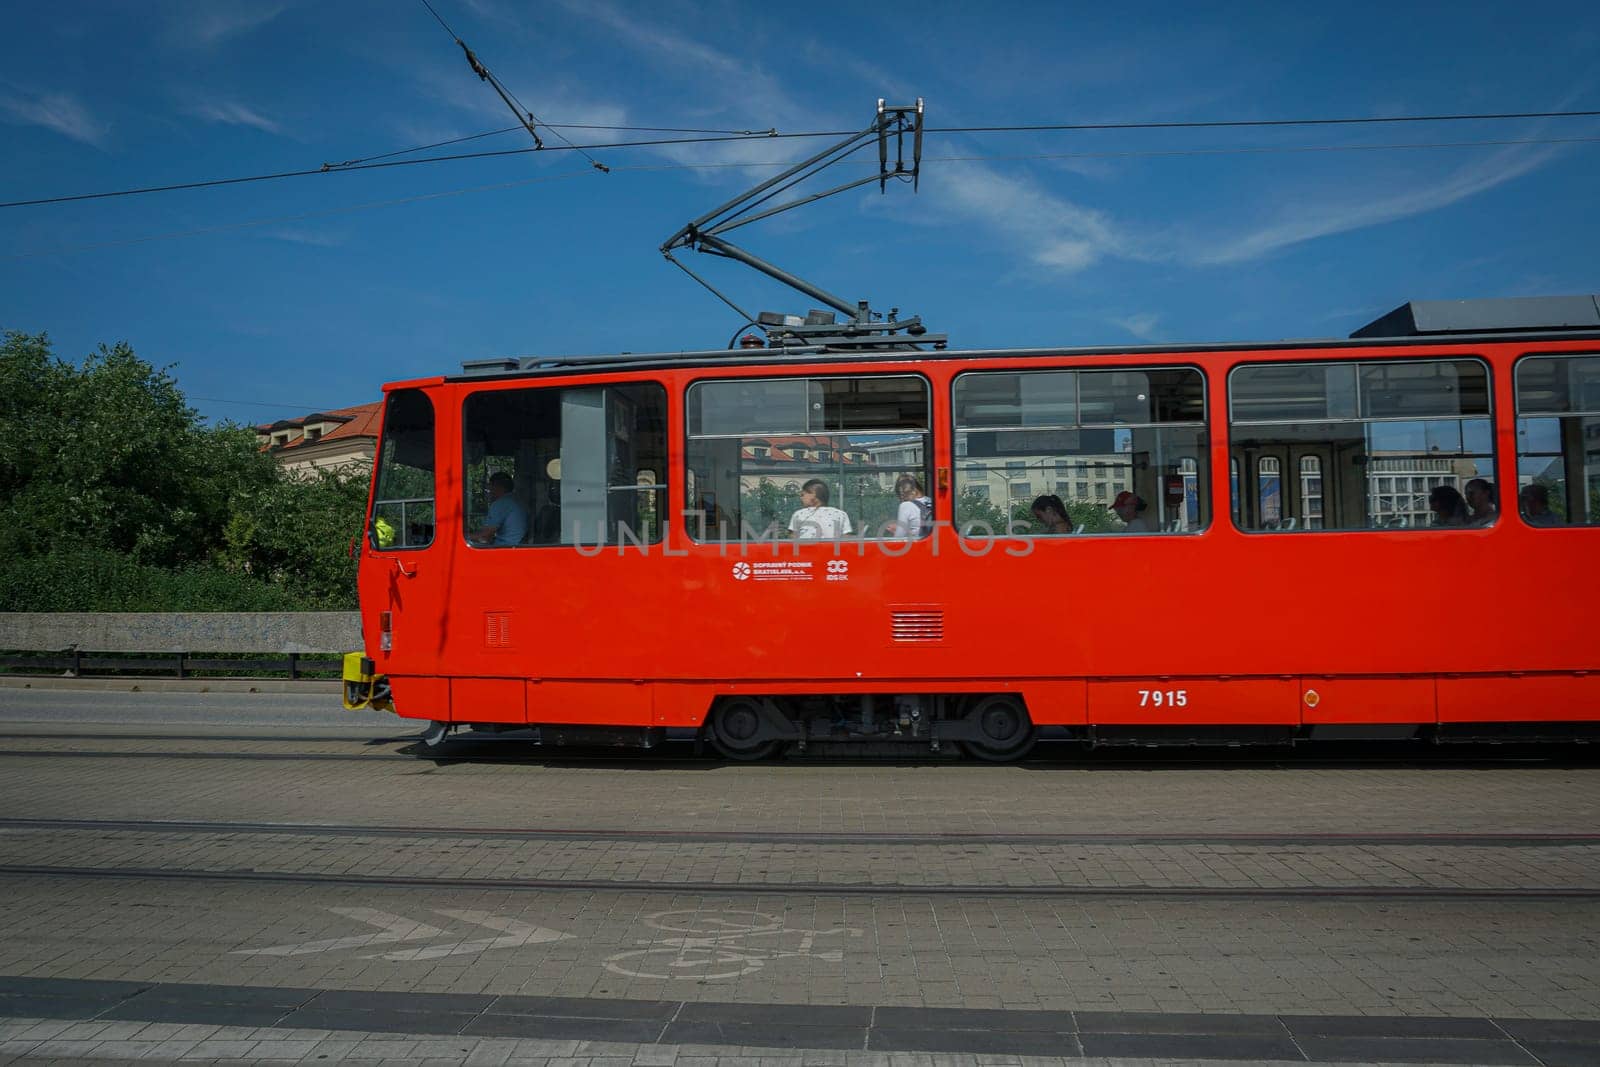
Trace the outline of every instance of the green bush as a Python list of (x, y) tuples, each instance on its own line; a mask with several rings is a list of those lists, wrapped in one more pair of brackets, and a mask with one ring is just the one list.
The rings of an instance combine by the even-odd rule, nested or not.
[(88, 548), (13, 561), (0, 571), (0, 611), (31, 612), (170, 611), (174, 612), (347, 610), (355, 607), (352, 600), (312, 597), (284, 584), (273, 584), (251, 576), (230, 572), (214, 565), (195, 565), (174, 570), (136, 562), (118, 553)]
[(140, 359), (126, 343), (101, 348), (77, 365), (54, 357), (47, 336), (0, 331), (0, 561), (0, 611), (118, 611), (343, 610), (356, 607), (355, 564), (347, 555), (350, 538), (361, 531), (367, 484), (365, 472), (316, 472), (305, 478), (288, 477), (259, 446), (250, 427), (204, 424), (167, 371)]

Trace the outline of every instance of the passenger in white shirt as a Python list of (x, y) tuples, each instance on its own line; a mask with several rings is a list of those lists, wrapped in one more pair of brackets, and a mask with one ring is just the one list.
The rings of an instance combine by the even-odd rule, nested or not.
[(927, 497), (919, 480), (910, 474), (899, 476), (895, 484), (896, 491), (899, 501), (892, 536), (905, 539), (917, 539), (931, 532), (931, 499)]
[(852, 531), (850, 519), (844, 511), (828, 506), (829, 492), (827, 484), (822, 479), (811, 479), (803, 485), (800, 494), (802, 507), (794, 512), (787, 528), (797, 540), (835, 540), (849, 535)]
[(1153, 532), (1153, 528), (1144, 514), (1147, 506), (1145, 501), (1135, 493), (1128, 491), (1122, 491), (1108, 508), (1117, 514), (1125, 524), (1121, 532), (1128, 533), (1142, 533)]

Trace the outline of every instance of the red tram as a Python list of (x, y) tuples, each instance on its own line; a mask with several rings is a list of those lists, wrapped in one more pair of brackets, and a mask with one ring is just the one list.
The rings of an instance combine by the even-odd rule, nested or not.
[(653, 744), (672, 730), (693, 729), (727, 757), (760, 758), (785, 747), (850, 740), (962, 746), (980, 759), (1016, 759), (1044, 729), (1098, 743), (1230, 743), (1325, 738), (1580, 738), (1600, 725), (1600, 571), (1600, 308), (1587, 297), (1407, 305), (1348, 340), (1160, 348), (955, 351), (776, 335), (762, 349), (469, 363), (460, 375), (390, 384), (360, 572), (365, 649), (348, 694), (447, 728), (538, 728), (545, 743)]

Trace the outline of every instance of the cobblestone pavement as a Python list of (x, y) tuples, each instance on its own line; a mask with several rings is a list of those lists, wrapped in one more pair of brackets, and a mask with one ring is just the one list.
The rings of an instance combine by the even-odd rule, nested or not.
[(1557, 902), (1155, 901), (878, 897), (666, 895), (608, 891), (531, 892), (65, 878), (11, 875), (0, 908), (0, 974), (14, 976), (645, 999), (1115, 1011), (1444, 1015), (1600, 1018), (1600, 958), (1595, 905)]
[[(1580, 762), (1323, 763), (1192, 759), (1044, 761), (1020, 765), (800, 762), (730, 766), (681, 754), (551, 759), (523, 745), (469, 742), (430, 759), (408, 753), (411, 723), (344, 724), (345, 737), (305, 722), (163, 722), (151, 711), (134, 727), (10, 720), (0, 730), (0, 982), (160, 983), (349, 995), (572, 998), (585, 1004), (770, 1005), (870, 1012), (886, 1043), (901, 1029), (922, 1043), (816, 1051), (774, 1025), (628, 1040), (604, 1026), (504, 1033), (297, 1023), (56, 1015), (0, 993), (0, 1057), (392, 1058), (606, 1067), (975, 1067), (1085, 1056), (1272, 1058), (1281, 1045), (1232, 1041), (1251, 1036), (1294, 1044), (1286, 1060), (1378, 1059), (1378, 1040), (1394, 1059), (1522, 1063), (1600, 1062), (1600, 978), (1600, 769)], [(1051, 1046), (975, 1042), (972, 1011), (1077, 1013)], [(1182, 1034), (1183, 1046), (1134, 1034), (1082, 1039), (1079, 1016)], [(939, 1012), (899, 1028), (876, 1021), (889, 1009)], [(1505, 1027), (1538, 1024), (1541, 1053)], [(1378, 1019), (1388, 1030), (1369, 1032), (1339, 1019)], [(970, 1036), (926, 1048), (950, 1027)]]
[(977, 837), (959, 843), (871, 844), (765, 842), (758, 838), (680, 843), (670, 838), (529, 840), (512, 837), (432, 837), (425, 831), (371, 838), (358, 829), (340, 833), (195, 831), (151, 832), (112, 828), (8, 827), (0, 820), (0, 868), (27, 866), (175, 872), (250, 872), (371, 880), (401, 875), (418, 880), (535, 881), (542, 885), (638, 884), (642, 887), (838, 888), (952, 891), (1015, 890), (1400, 890), (1483, 891), (1521, 894), (1587, 891), (1600, 902), (1600, 842), (1545, 845), (1366, 844), (1355, 838), (1332, 842), (1205, 843), (992, 843)]
[(372, 731), (365, 740), (208, 738), (30, 737), (13, 727), (0, 743), (0, 811), (44, 817), (230, 820), (535, 828), (900, 833), (1252, 833), (1275, 834), (1405, 832), (1480, 833), (1593, 833), (1600, 824), (1600, 765), (1321, 765), (1309, 763), (1227, 763), (1212, 758), (1145, 763), (899, 764), (779, 763), (735, 766), (678, 755), (629, 754), (609, 759), (546, 758), (536, 747), (511, 741), (455, 747), (438, 759), (411, 757), (399, 722), (392, 731)]

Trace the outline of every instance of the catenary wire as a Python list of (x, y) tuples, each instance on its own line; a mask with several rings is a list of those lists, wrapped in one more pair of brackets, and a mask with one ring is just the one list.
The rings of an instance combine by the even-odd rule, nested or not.
[[(210, 179), (179, 183), (0, 203), (0, 208), (34, 206), (250, 183), (327, 174), (342, 174), (370, 170), (472, 159), (566, 151), (564, 146), (541, 148), (522, 148), (424, 157), (420, 159), (379, 161), (329, 169), (322, 167), (219, 179)], [(645, 147), (767, 139), (769, 135), (763, 134), (756, 138), (739, 135), (728, 136), (650, 139), (575, 146), (575, 150)], [(779, 133), (776, 137), (816, 136)]]
[(1600, 116), (1600, 110), (1565, 110), (1559, 111), (1437, 114), (1409, 116), (1338, 117), (1259, 120), (1221, 120), (1030, 124), (999, 126), (927, 127), (926, 133), (964, 133), (1143, 130), (1239, 128), (1270, 128), (1277, 127), (1516, 120)]
[[(1097, 124), (931, 128), (926, 132), (1025, 132), (1047, 130), (1098, 130), (1271, 127), (1275, 126), (1505, 120), (1514, 119), (1600, 116), (1600, 111), (1513, 112), (1509, 113), (1280, 120), (1253, 120), (1177, 123), (1101, 123)], [(273, 173), (5, 202), (0, 203), (0, 209), (63, 203), (276, 180), (328, 173), (346, 173), (367, 169), (568, 150), (564, 145), (546, 149), (526, 148), (474, 153), (461, 153), (404, 160), (369, 157), (371, 161)], [(766, 132), (655, 139), (571, 146), (573, 150), (626, 148), (763, 139), (800, 139), (847, 135), (852, 131)], [(1109, 153), (1118, 156), (1185, 154), (1228, 154), (1236, 151), (1252, 153), (1305, 150), (1287, 146), (1280, 148), (1185, 150), (1145, 153)], [(1511, 143), (1574, 143), (1587, 139), (1527, 139), (1514, 142), (1456, 142), (1447, 144), (1394, 147), (1464, 147), (1469, 145)], [(1370, 150), (1387, 146), (1334, 146), (1322, 150)], [(1055, 158), (1089, 157), (1100, 153), (1062, 155)], [(385, 154), (399, 156), (422, 148)]]
[(97, 243), (0, 255), (0, 261), (31, 258), (125, 246), (301, 221), (359, 211), (396, 206), (478, 192), (512, 188), (547, 182), (588, 176), (589, 171), (581, 170), (498, 183), (447, 190), (388, 200), (363, 203), (289, 215), (219, 224), (211, 226)]
[[(653, 126), (625, 126), (590, 124), (562, 124), (542, 123), (548, 129), (572, 129), (620, 132), (681, 133), (713, 135), (729, 135), (749, 137), (776, 136), (776, 127), (765, 130), (696, 128)], [(524, 131), (525, 127), (518, 125), (458, 137), (404, 149), (400, 149), (334, 163), (323, 163), (323, 169), (330, 170), (414, 153), (509, 133)]]
[[(1272, 146), (1187, 149), (1189, 150), (940, 156), (925, 157), (923, 162), (1004, 162), (1036, 160), (1334, 152), (1447, 149), (1558, 144), (1600, 144), (1600, 137), (1584, 138), (1553, 138), (1367, 145)], [(289, 215), (243, 221), (111, 241), (36, 250), (0, 255), (0, 261), (34, 258), (200, 236), (444, 198), (476, 192), (514, 188), (554, 180), (587, 176), (586, 170), (513, 181), (466, 187), (388, 200), (362, 203)], [(791, 165), (789, 161), (743, 161), (626, 166), (614, 168), (615, 173), (645, 173), (674, 171), (785, 167)]]
[[(545, 148), (536, 131), (536, 127), (545, 124), (540, 122), (531, 110), (522, 103), (513, 90), (508, 87), (481, 62), (466, 44), (441, 17), (428, 0), (420, 0), (423, 4), (465, 54), (475, 73), (490, 84), (513, 105), (519, 120), (523, 120), (538, 149)], [(577, 146), (559, 129), (547, 126), (569, 149), (577, 151), (590, 163), (591, 167), (603, 173), (610, 173), (610, 168), (596, 159), (581, 147)]]

